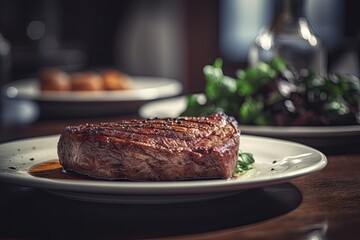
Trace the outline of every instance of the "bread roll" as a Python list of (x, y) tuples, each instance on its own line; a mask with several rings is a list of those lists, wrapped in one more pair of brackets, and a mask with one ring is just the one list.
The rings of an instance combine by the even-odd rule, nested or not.
[(79, 73), (72, 75), (71, 82), (71, 84), (72, 90), (77, 91), (95, 91), (104, 90), (103, 83), (101, 76), (95, 73), (92, 73), (88, 72), (86, 73)]
[(130, 79), (127, 75), (115, 70), (107, 70), (102, 73), (103, 83), (105, 91), (106, 90), (120, 90), (129, 89), (131, 85), (131, 83)]
[(40, 83), (40, 88), (41, 90), (50, 91), (67, 91), (71, 89), (70, 80), (70, 78), (68, 74), (60, 70), (56, 69), (46, 69), (42, 71), (41, 71), (39, 75)]

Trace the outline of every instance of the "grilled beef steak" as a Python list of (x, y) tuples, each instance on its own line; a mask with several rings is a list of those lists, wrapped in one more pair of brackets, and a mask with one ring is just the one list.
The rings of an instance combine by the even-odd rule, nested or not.
[(60, 162), (65, 169), (98, 178), (111, 179), (152, 180), (174, 180), (208, 178), (231, 178), (237, 161), (240, 133), (236, 121), (231, 117), (221, 114), (214, 114), (208, 117), (185, 117), (161, 119), (127, 120), (116, 122), (96, 124), (88, 124), (66, 127), (61, 135), (58, 144), (58, 154)]

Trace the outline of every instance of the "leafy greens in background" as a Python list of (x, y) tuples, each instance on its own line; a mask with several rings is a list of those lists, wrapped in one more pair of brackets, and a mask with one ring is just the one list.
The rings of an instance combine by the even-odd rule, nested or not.
[(358, 77), (350, 75), (340, 75), (318, 76), (306, 69), (297, 71), (280, 58), (274, 58), (268, 63), (261, 63), (255, 67), (237, 70), (235, 78), (224, 75), (222, 69), (222, 59), (216, 59), (214, 64), (205, 66), (203, 70), (206, 81), (204, 95), (187, 95), (187, 108), (181, 115), (203, 116), (218, 112), (224, 112), (235, 117), (240, 124), (257, 125), (340, 125), (359, 124), (360, 83)]

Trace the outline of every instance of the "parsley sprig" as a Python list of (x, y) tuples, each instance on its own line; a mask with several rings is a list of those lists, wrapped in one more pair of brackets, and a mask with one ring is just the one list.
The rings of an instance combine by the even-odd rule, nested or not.
[(252, 153), (240, 152), (238, 155), (238, 160), (236, 166), (234, 170), (234, 176), (238, 176), (253, 168), (253, 165), (255, 161)]

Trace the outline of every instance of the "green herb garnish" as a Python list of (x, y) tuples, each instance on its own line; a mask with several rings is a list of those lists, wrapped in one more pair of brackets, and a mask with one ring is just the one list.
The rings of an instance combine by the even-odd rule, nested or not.
[(253, 164), (255, 161), (252, 153), (248, 153), (240, 152), (238, 155), (238, 160), (233, 174), (234, 176), (238, 176), (253, 168)]

